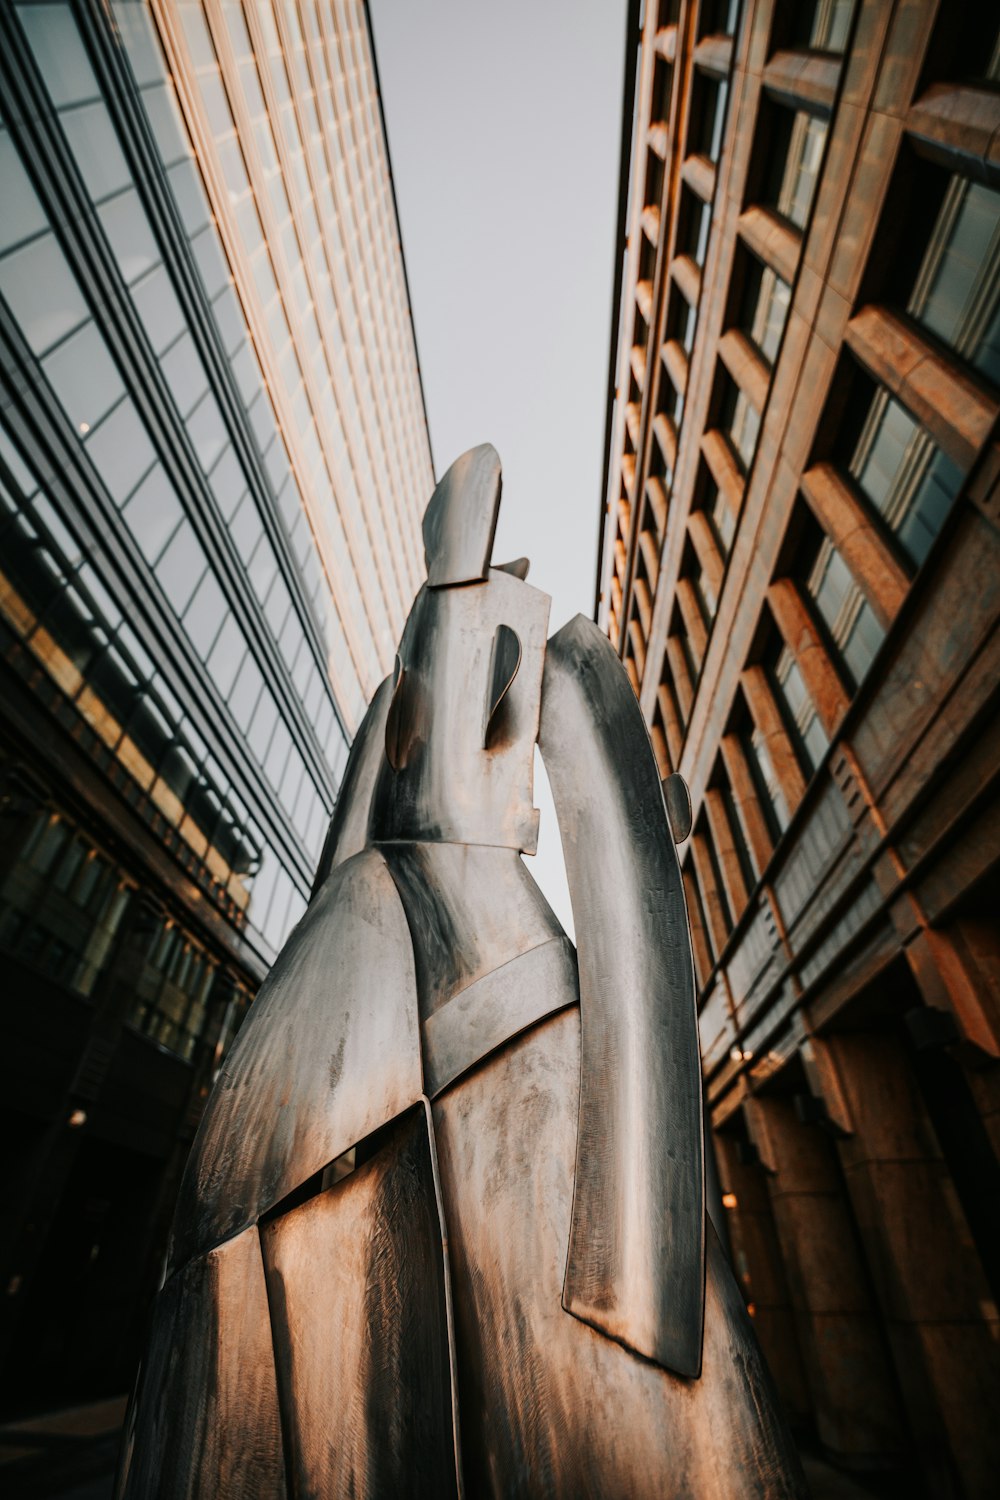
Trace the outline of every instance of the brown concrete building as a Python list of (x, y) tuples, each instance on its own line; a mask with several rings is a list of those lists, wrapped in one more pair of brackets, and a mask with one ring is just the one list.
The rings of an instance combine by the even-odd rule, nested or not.
[(885, 1471), (902, 1494), (995, 1495), (1000, 1462), (1000, 948), (998, 663), (1000, 659), (1000, 101), (996, 10), (915, 0), (728, 0), (648, 3), (636, 42), (629, 187), (623, 205), (621, 294), (614, 340), (597, 614), (631, 674), (663, 772), (680, 770), (691, 786), (695, 825), (682, 855), (694, 936), (706, 1091), (735, 1261), (775, 1375), (791, 1414), (843, 1465)]

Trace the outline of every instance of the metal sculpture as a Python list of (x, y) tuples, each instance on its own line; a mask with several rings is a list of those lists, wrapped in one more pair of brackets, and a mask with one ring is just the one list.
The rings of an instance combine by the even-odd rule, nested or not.
[[(675, 843), (690, 815), (682, 782), (662, 788), (640, 710), (612, 647), (582, 616), (546, 642), (549, 599), (526, 583), (527, 562), (490, 566), (500, 494), (500, 461), (488, 445), (459, 458), (434, 492), (423, 521), (428, 573), (403, 632), (394, 674), (376, 693), (355, 743), (309, 905), (261, 990), (212, 1094), (182, 1184), (168, 1267), (130, 1420), (119, 1491), (128, 1500), (296, 1496), (787, 1496), (801, 1494), (799, 1471), (731, 1273), (705, 1215), (699, 1055), (690, 941)], [(575, 950), (521, 860), (537, 846), (531, 775), (538, 742), (556, 801), (578, 940)]]

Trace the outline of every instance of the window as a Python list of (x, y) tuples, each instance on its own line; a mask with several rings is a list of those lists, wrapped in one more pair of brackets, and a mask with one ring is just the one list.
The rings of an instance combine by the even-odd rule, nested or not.
[(963, 479), (961, 471), (936, 445), (904, 407), (884, 389), (878, 386), (869, 400), (859, 438), (849, 461), (849, 471), (869, 501), (881, 515), (914, 568), (924, 560), (946, 517)]
[(791, 815), (789, 803), (775, 769), (765, 736), (754, 723), (750, 715), (746, 713), (736, 732), (772, 840), (776, 841), (788, 826)]
[(82, 995), (90, 995), (105, 966), (128, 899), (128, 889), (116, 870), (71, 823), (58, 813), (41, 810), (32, 818), (19, 852), (10, 865), (0, 891), (0, 946), (43, 974)]
[(719, 426), (726, 433), (737, 456), (744, 475), (749, 471), (756, 449), (760, 426), (760, 415), (744, 393), (727, 373), (723, 372), (720, 379), (721, 395)]
[(773, 270), (752, 256), (746, 255), (744, 259), (745, 279), (740, 305), (739, 326), (769, 365), (773, 364), (785, 325), (790, 299), (790, 287)]
[(721, 151), (725, 126), (728, 85), (725, 80), (717, 80), (704, 75), (697, 75), (693, 89), (692, 112), (687, 139), (687, 155), (700, 154), (714, 162), (718, 161)]
[(216, 972), (215, 965), (172, 919), (149, 915), (133, 944), (139, 951), (139, 971), (134, 983), (134, 998), (127, 1018), (130, 1024), (152, 1040), (187, 1059), (191, 1058), (205, 1023), (208, 998)]
[(760, 199), (763, 206), (772, 208), (801, 230), (805, 226), (814, 195), (827, 132), (827, 121), (804, 112), (774, 107), (774, 124), (769, 144), (766, 169)]
[(1000, 193), (982, 184), (951, 175), (906, 310), (922, 325), (994, 383), (1000, 385)]
[(793, 46), (840, 54), (844, 51), (849, 33), (855, 0), (797, 0), (796, 4), (789, 8), (793, 23), (789, 42)]
[(841, 664), (855, 687), (862, 681), (884, 637), (885, 632), (843, 559), (827, 537), (821, 535), (812, 548), (814, 558), (804, 573), (806, 590), (824, 624), (840, 658)]
[(724, 557), (728, 556), (735, 536), (737, 518), (733, 510), (711, 475), (706, 474), (703, 481), (703, 494), (701, 508), (707, 516), (720, 553)]
[(770, 651), (769, 671), (775, 690), (775, 696), (781, 707), (795, 747), (806, 771), (810, 774), (814, 771), (826, 752), (829, 742), (794, 656), (789, 648), (776, 639)]
[(681, 189), (680, 216), (676, 253), (689, 255), (700, 267), (704, 267), (711, 224), (711, 207), (684, 185)]

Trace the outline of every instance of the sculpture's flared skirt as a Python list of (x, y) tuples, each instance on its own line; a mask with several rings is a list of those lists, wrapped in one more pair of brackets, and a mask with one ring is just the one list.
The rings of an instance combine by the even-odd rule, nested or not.
[(552, 1017), (481, 1064), (433, 1103), (433, 1142), (424, 1111), (411, 1112), (374, 1141), (371, 1157), (344, 1180), (181, 1269), (163, 1289), (134, 1414), (134, 1462), (127, 1466), (121, 1491), (131, 1500), (357, 1496), (440, 1495), (568, 1497), (781, 1497), (804, 1494), (800, 1473), (736, 1285), (713, 1235), (709, 1237), (703, 1370), (696, 1381), (666, 1373), (564, 1312), (561, 1303), (575, 1158), (579, 1077), (579, 1011), (574, 1007)]

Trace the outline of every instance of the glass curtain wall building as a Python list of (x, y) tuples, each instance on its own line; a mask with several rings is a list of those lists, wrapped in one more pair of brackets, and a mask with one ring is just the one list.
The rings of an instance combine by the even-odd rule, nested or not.
[(392, 654), (423, 569), (419, 525), (433, 473), (367, 15), (360, 0), (16, 3), (0, 3), (0, 760), (4, 785), (0, 863), (0, 948), (5, 966), (5, 1201), (3, 1341), (12, 1401), (54, 1400), (127, 1379), (138, 1313), (155, 1268), (178, 1171), (208, 1083), (254, 989), (304, 907), (351, 738)]
[(791, 1416), (843, 1465), (896, 1470), (899, 1493), (978, 1497), (995, 1486), (1000, 1368), (997, 1313), (1000, 1254), (1000, 805), (998, 801), (1000, 653), (1000, 169), (1000, 37), (996, 12), (916, 0), (647, 0), (633, 41), (635, 107), (624, 123), (631, 165), (621, 230), (622, 296), (615, 315), (595, 614), (617, 648), (644, 711), (662, 773), (681, 771), (692, 789), (693, 832), (680, 851), (693, 932), (706, 1092), (737, 1269)]

